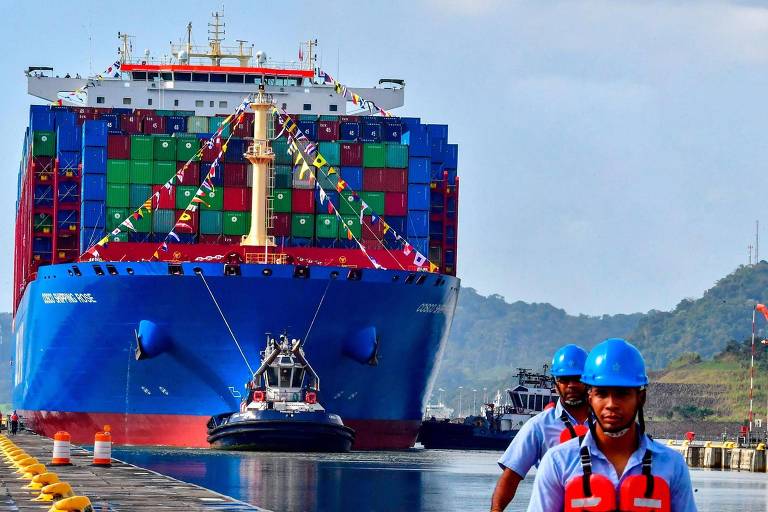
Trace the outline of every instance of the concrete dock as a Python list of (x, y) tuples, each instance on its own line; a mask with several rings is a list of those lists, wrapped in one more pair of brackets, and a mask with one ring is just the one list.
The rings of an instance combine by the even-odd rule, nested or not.
[[(184, 482), (135, 466), (113, 459), (110, 467), (92, 466), (93, 455), (85, 449), (71, 446), (71, 466), (50, 466), (54, 440), (24, 431), (17, 435), (8, 437), (14, 444), (46, 466), (47, 471), (56, 473), (60, 481), (69, 483), (75, 495), (89, 497), (94, 511), (183, 510), (242, 512), (262, 509), (189, 483)], [(0, 458), (0, 511), (39, 511), (51, 509), (52, 502), (45, 503), (32, 501), (40, 492), (23, 489), (30, 481), (23, 479), (16, 472), (16, 467)]]
[(756, 447), (740, 447), (732, 442), (718, 443), (714, 442), (692, 443), (677, 441), (667, 441), (668, 446), (683, 455), (689, 467), (740, 471), (761, 472), (766, 472), (766, 450), (764, 444)]

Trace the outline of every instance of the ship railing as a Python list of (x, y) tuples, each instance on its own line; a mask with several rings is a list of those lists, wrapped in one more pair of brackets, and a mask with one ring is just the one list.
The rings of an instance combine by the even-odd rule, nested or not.
[(249, 252), (245, 254), (245, 259), (246, 263), (261, 264), (286, 264), (288, 260), (288, 255), (283, 253), (273, 253), (253, 252)]
[(273, 156), (274, 154), (271, 148), (266, 142), (262, 141), (255, 141), (253, 145), (249, 145), (245, 153), (246, 158), (249, 156), (256, 158), (261, 157), (266, 157)]
[[(126, 62), (127, 64), (138, 65), (200, 65), (211, 66), (211, 58), (216, 58), (215, 56), (209, 57), (192, 57), (182, 64), (176, 57), (166, 56), (161, 57), (135, 58)], [(308, 64), (292, 61), (279, 61), (268, 59), (266, 62), (257, 64), (251, 61), (251, 56), (246, 54), (242, 57), (248, 57), (249, 61), (247, 67), (255, 67), (272, 69), (297, 71), (309, 70)], [(238, 67), (238, 63), (234, 62), (230, 63), (230, 60), (237, 61), (239, 57), (237, 54), (219, 57), (222, 61), (221, 65), (226, 66), (234, 65)]]

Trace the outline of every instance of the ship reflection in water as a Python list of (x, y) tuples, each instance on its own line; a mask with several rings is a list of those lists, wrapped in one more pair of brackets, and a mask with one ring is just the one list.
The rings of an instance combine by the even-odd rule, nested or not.
[[(114, 448), (113, 453), (116, 458), (222, 493), (269, 510), (284, 512), (315, 511), (403, 511), (416, 512), (461, 510), (466, 511), (487, 511), (499, 471), (496, 462), (500, 452), (470, 452), (435, 450), (415, 450), (400, 452), (356, 452), (345, 454), (294, 454), (227, 452), (196, 450), (134, 448)], [(699, 512), (740, 512), (765, 511), (768, 482), (763, 474), (693, 470), (691, 473)], [(506, 510), (513, 511), (525, 510), (530, 494), (532, 479), (530, 475), (521, 485), (514, 503)]]

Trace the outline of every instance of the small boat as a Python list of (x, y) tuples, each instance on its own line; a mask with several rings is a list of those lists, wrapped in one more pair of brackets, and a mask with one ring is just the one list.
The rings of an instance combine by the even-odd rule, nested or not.
[(212, 448), (251, 451), (324, 452), (346, 452), (350, 450), (355, 436), (354, 430), (344, 425), (339, 415), (326, 412), (317, 399), (319, 388), (319, 378), (306, 359), (302, 347), (302, 341), (297, 339), (289, 340), (286, 333), (279, 335), (279, 342), (267, 334), (267, 346), (262, 355), (261, 365), (246, 386), (248, 393), (243, 401), (239, 412), (220, 414), (211, 418), (208, 423), (208, 440)]

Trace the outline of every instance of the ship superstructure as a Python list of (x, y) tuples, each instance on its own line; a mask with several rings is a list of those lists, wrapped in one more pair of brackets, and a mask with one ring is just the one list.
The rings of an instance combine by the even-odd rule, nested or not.
[[(207, 418), (237, 408), (250, 361), (258, 359), (258, 334), (286, 328), (306, 332), (316, 370), (324, 379), (324, 403), (357, 432), (355, 448), (403, 448), (412, 445), (460, 291), (455, 275), (458, 189), (456, 146), (448, 143), (447, 127), (395, 116), (388, 110), (403, 104), (404, 83), (385, 79), (375, 88), (347, 88), (317, 67), (315, 41), (305, 43), (299, 63), (275, 63), (243, 42), (227, 49), (216, 15), (208, 46), (200, 50), (188, 40), (173, 46), (169, 58), (133, 57), (131, 37), (122, 33), (120, 58), (94, 78), (56, 77), (50, 68), (27, 69), (29, 93), (53, 104), (31, 106), (20, 172), (14, 279), (14, 404), (43, 434), (68, 429), (76, 442), (87, 442), (96, 426), (109, 423), (117, 443), (205, 446)], [(66, 390), (45, 384), (67, 381)]]

